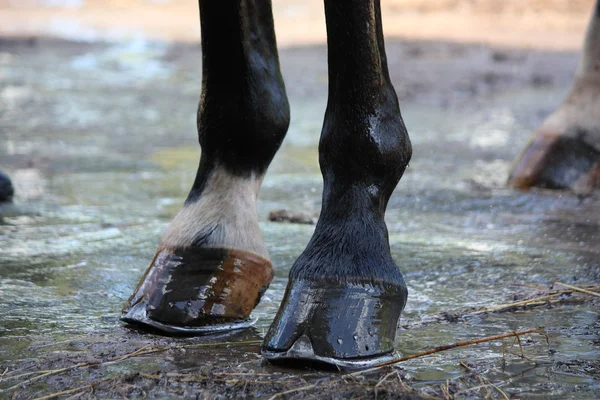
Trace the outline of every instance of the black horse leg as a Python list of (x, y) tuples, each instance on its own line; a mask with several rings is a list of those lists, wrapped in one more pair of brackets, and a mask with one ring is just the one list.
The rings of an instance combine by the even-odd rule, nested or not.
[(124, 309), (123, 321), (170, 333), (198, 334), (248, 326), (247, 319), (272, 279), (273, 271), (258, 224), (256, 202), (263, 175), (285, 136), (289, 123), (289, 107), (279, 66), (270, 0), (200, 0), (202, 43), (202, 91), (198, 114), (198, 131), (202, 154), (196, 178), (185, 204), (164, 232), (154, 259)]
[(320, 165), (324, 180), (322, 211), (312, 239), (291, 269), (289, 282), (284, 299), (263, 344), (263, 356), (271, 360), (299, 362), (303, 360), (323, 362), (341, 367), (364, 367), (391, 357), (398, 320), (407, 298), (407, 289), (399, 269), (391, 258), (384, 215), (389, 198), (400, 179), (411, 157), (411, 146), (401, 115), (396, 95), (388, 74), (383, 37), (379, 0), (325, 0), (328, 41), (329, 96), (319, 148)]

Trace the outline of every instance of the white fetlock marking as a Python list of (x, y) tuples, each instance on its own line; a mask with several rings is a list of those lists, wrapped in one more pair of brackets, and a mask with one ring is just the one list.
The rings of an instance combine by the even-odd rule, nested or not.
[(258, 225), (258, 216), (256, 208), (256, 203), (263, 176), (253, 175), (247, 178), (238, 177), (231, 174), (221, 167), (216, 167), (209, 178), (201, 195), (195, 202), (185, 205), (176, 215), (163, 234), (160, 244), (160, 248), (175, 248), (188, 247), (192, 245), (198, 234), (209, 227), (218, 226), (221, 234), (209, 235), (203, 245), (207, 247), (217, 247), (249, 251), (268, 260), (269, 256), (264, 244), (263, 237)]

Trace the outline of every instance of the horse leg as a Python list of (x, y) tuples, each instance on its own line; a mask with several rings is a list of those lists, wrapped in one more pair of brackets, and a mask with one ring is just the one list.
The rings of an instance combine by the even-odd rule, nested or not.
[(202, 153), (195, 181), (183, 207), (168, 226), (161, 239), (154, 259), (124, 308), (122, 319), (126, 322), (169, 333), (198, 334), (248, 326), (247, 318), (272, 280), (273, 271), (258, 224), (256, 201), (263, 176), (286, 134), (289, 123), (289, 107), (279, 66), (270, 0), (246, 0), (226, 1), (200, 0), (202, 60), (202, 91), (198, 113), (198, 132)]
[(519, 188), (527, 188), (532, 186), (561, 189), (571, 188), (584, 193), (600, 186), (600, 0), (597, 0), (589, 23), (581, 57), (572, 88), (564, 101), (543, 123), (534, 134), (532, 140), (518, 158), (509, 178), (509, 185)]
[(325, 0), (327, 30), (329, 90), (327, 107), (319, 147), (319, 162), (324, 181), (322, 209), (314, 234), (306, 248), (291, 268), (290, 279), (283, 301), (263, 343), (263, 357), (275, 361), (317, 361), (344, 367), (364, 367), (391, 357), (399, 317), (407, 298), (407, 289), (399, 269), (391, 257), (384, 215), (389, 198), (400, 179), (411, 157), (411, 146), (401, 115), (396, 94), (389, 77), (385, 52), (379, 0)]

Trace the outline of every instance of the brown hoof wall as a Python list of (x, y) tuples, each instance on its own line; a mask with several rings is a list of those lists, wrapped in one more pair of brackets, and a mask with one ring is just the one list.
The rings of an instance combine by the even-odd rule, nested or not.
[(394, 359), (394, 342), (398, 321), (407, 299), (407, 287), (381, 283), (354, 283), (326, 280), (318, 281), (298, 280), (289, 283), (282, 305), (263, 342), (262, 355), (271, 362), (296, 364), (324, 364), (344, 369), (357, 369), (370, 367)]
[(537, 187), (553, 189), (568, 189), (583, 184), (592, 188), (597, 188), (600, 184), (600, 151), (576, 135), (569, 135), (561, 136), (537, 134), (522, 154), (509, 177), (508, 184), (516, 188), (525, 189), (532, 187)]
[(270, 262), (254, 254), (239, 250), (217, 249), (164, 249), (159, 251), (124, 308), (121, 319), (130, 324), (169, 334), (199, 335), (250, 327), (255, 321), (249, 318), (251, 312), (258, 303), (273, 277), (273, 269)]

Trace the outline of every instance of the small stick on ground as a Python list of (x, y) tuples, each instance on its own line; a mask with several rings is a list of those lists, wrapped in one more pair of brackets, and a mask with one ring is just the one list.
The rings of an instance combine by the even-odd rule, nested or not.
[(467, 316), (476, 315), (490, 312), (499, 311), (504, 309), (508, 309), (521, 306), (525, 306), (534, 304), (543, 301), (552, 299), (560, 295), (562, 293), (557, 293), (550, 295), (542, 296), (526, 300), (503, 304), (494, 306), (484, 307), (484, 309), (467, 314)]
[[(564, 294), (571, 294), (577, 290), (569, 289), (560, 290), (556, 289), (548, 292), (543, 296), (534, 297), (527, 300), (522, 300), (511, 303), (489, 306), (484, 306), (480, 309), (475, 311), (461, 311), (454, 313), (459, 318), (474, 316), (487, 313), (507, 311), (517, 307), (531, 307), (549, 304), (578, 303), (588, 301), (590, 297), (557, 298)], [(442, 318), (434, 320), (416, 322), (399, 325), (403, 328), (420, 327), (426, 325), (434, 324), (446, 321), (439, 312), (430, 316)], [(589, 285), (585, 289), (581, 288), (583, 293), (595, 293), (590, 291), (590, 289), (597, 290), (600, 286)]]
[(517, 342), (518, 342), (519, 347), (521, 355), (521, 358), (525, 359), (526, 358), (523, 351), (522, 343), (519, 336), (517, 334), (515, 337)]
[[(552, 299), (563, 294), (568, 294), (575, 290), (600, 297), (600, 294), (591, 291), (587, 289), (579, 288), (573, 286), (562, 284), (559, 282), (555, 282), (555, 284), (562, 285), (569, 288), (571, 290), (557, 290), (550, 294), (520, 301), (493, 306), (484, 307), (484, 309), (466, 314), (469, 315), (475, 315), (488, 312), (500, 311), (505, 309), (509, 309), (514, 307), (536, 305), (542, 304), (545, 302), (559, 302), (563, 300)], [(589, 288), (595, 289), (598, 286), (590, 286)]]
[(462, 360), (458, 363), (469, 372), (475, 374), (481, 382), (485, 383), (485, 385), (477, 387), (469, 388), (455, 393), (456, 396), (460, 393), (466, 392), (477, 389), (481, 388), (484, 386), (490, 386), (494, 388), (501, 396), (507, 400), (510, 400), (507, 394), (495, 384), (490, 381), (486, 378), (482, 376), (467, 365), (465, 361)]
[(510, 400), (507, 394), (494, 384), (488, 381), (487, 380), (488, 383), (473, 387), (464, 389), (459, 391), (454, 394), (455, 396), (472, 391), (482, 389), (486, 389), (489, 387), (491, 387), (497, 390), (506, 400)]
[(543, 332), (543, 326), (531, 329), (517, 332), (512, 332), (504, 334), (486, 337), (469, 341), (465, 341), (443, 346), (439, 346), (429, 350), (383, 363), (375, 367), (348, 374), (345, 376), (355, 376), (378, 370), (384, 367), (397, 364), (409, 360), (425, 356), (447, 350), (476, 344), (498, 340), (509, 337), (518, 337), (522, 335), (533, 333), (539, 333)]
[[(59, 373), (64, 372), (81, 367), (89, 366), (99, 364), (103, 362), (87, 362), (73, 365), (68, 367), (52, 370), (43, 370), (33, 371), (16, 375), (10, 375), (3, 379), (0, 379), (0, 382), (16, 379), (21, 377), (28, 376), (36, 374), (41, 374), (19, 384), (18, 386), (40, 378), (46, 376)], [(145, 346), (139, 349), (138, 349), (131, 353), (126, 354), (121, 356), (118, 356), (104, 362), (105, 363), (119, 361), (126, 358), (132, 357), (139, 354), (149, 346)], [(5, 390), (9, 390), (15, 387), (12, 387)]]
[(254, 376), (258, 377), (261, 376), (270, 376), (268, 377), (275, 375), (275, 374), (262, 373), (248, 372), (214, 372), (213, 375), (220, 376)]
[(393, 375), (397, 374), (397, 371), (393, 371), (389, 373), (382, 377), (374, 387), (375, 390), (382, 384), (387, 380), (387, 378)]
[(159, 380), (162, 378), (158, 375), (153, 375), (141, 372), (140, 371), (139, 376), (149, 379), (154, 380)]
[(87, 389), (93, 389), (95, 385), (114, 379), (115, 378), (109, 378), (101, 380), (95, 382), (84, 385), (76, 388), (70, 389), (44, 396), (33, 399), (34, 400), (46, 400), (54, 398), (62, 395), (83, 391)]
[(277, 393), (268, 399), (269, 400), (273, 400), (281, 396), (288, 394), (297, 392), (302, 391), (310, 390), (316, 387), (318, 385), (316, 384), (311, 384), (313, 385), (308, 385), (292, 389)]
[(588, 294), (593, 296), (600, 297), (600, 293), (597, 293), (589, 290), (574, 286), (566, 284), (559, 282), (554, 282), (554, 284), (569, 288), (576, 291)]
[(35, 373), (40, 373), (40, 375), (35, 376), (24, 381), (16, 384), (4, 390), (9, 391), (38, 380), (44, 377), (57, 374), (75, 369), (93, 366), (105, 365), (110, 363), (114, 363), (137, 356), (149, 354), (158, 352), (188, 348), (203, 347), (216, 347), (226, 345), (237, 345), (258, 344), (263, 341), (253, 340), (255, 341), (237, 342), (204, 343), (173, 346), (160, 346), (149, 349), (149, 345), (142, 347), (132, 352), (103, 361), (95, 361), (76, 364), (71, 366), (53, 370), (43, 370), (17, 375), (8, 376), (0, 380), (0, 382), (10, 379), (14, 379), (25, 376), (31, 375)]

